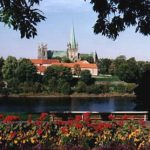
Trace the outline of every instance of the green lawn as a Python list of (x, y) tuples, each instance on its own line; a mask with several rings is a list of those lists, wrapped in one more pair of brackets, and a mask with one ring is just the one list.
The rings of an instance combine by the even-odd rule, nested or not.
[(110, 82), (116, 82), (121, 80), (116, 76), (106, 75), (99, 74), (101, 75), (99, 75), (93, 78), (95, 78), (95, 81)]

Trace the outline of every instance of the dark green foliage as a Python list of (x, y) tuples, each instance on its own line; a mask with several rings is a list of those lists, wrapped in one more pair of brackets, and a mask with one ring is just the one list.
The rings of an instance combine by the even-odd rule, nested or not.
[(46, 85), (47, 91), (50, 93), (58, 91), (57, 90), (57, 81), (55, 77), (54, 77), (48, 80), (48, 82), (47, 87)]
[(22, 58), (24, 59), (20, 59), (18, 62), (18, 64), (16, 70), (16, 74), (17, 78), (19, 81), (20, 82), (32, 82), (37, 80), (35, 79), (39, 76), (37, 76), (37, 72), (36, 68), (29, 59), (28, 59)]
[(149, 102), (150, 98), (150, 70), (147, 71), (142, 74), (142, 77), (137, 88), (134, 89), (136, 90), (134, 90), (137, 97), (137, 100), (140, 105), (140, 107), (145, 109), (150, 110), (150, 100)]
[(80, 80), (84, 82), (84, 83), (88, 85), (92, 83), (92, 76), (89, 70), (82, 70), (80, 74)]
[(67, 67), (61, 66), (56, 66), (52, 65), (54, 66), (49, 66), (46, 70), (43, 77), (45, 82), (46, 82), (50, 79), (54, 77), (57, 79), (55, 80), (61, 79), (65, 80), (67, 82), (71, 82), (72, 80), (72, 76), (71, 69)]
[(86, 56), (81, 56), (81, 60), (86, 60), (90, 63), (94, 63), (94, 61), (93, 56), (85, 55)]
[(4, 60), (2, 56), (0, 59), (0, 82), (3, 78), (2, 71), (3, 64), (4, 66)]
[(84, 83), (86, 82), (80, 81), (79, 81), (75, 88), (75, 92), (79, 93), (83, 93), (86, 92), (86, 87), (88, 86)]
[(91, 85), (86, 87), (86, 92), (90, 94), (100, 94), (101, 92), (100, 86), (98, 85), (93, 84)]
[(15, 57), (9, 56), (8, 56), (4, 63), (3, 68), (2, 66), (2, 71), (4, 80), (8, 81), (11, 80), (15, 80), (16, 76), (16, 71), (17, 63), (17, 59)]
[(150, 35), (150, 8), (149, 10), (150, 5), (150, 1), (148, 0), (102, 0), (91, 0), (91, 2), (93, 5), (93, 9), (97, 14), (98, 12), (98, 18), (95, 25), (94, 26), (94, 31), (96, 34), (100, 33), (105, 36), (106, 36), (115, 40), (119, 34), (119, 33), (123, 31), (128, 27), (133, 26), (137, 27), (135, 29), (136, 32), (139, 32), (143, 34), (144, 35)]
[(57, 88), (58, 92), (61, 93), (66, 94), (70, 94), (71, 92), (71, 87), (69, 83), (64, 80), (59, 79), (61, 80), (58, 81)]
[(26, 82), (22, 83), (19, 85), (20, 93), (41, 93), (43, 90), (43, 88), (41, 84), (37, 82), (33, 83)]
[(109, 69), (112, 62), (112, 60), (111, 59), (103, 58), (105, 59), (100, 59), (99, 64), (100, 62), (100, 73), (103, 74), (109, 74)]
[(0, 22), (2, 22), (10, 27), (11, 27), (15, 30), (19, 30), (21, 35), (21, 38), (25, 38), (24, 37), (28, 38), (28, 39), (37, 35), (37, 31), (36, 29), (37, 23), (42, 22), (40, 21), (45, 20), (45, 18), (42, 14), (42, 13), (39, 9), (35, 8), (35, 5), (38, 5), (41, 0), (1, 0), (0, 3)]
[(139, 76), (138, 71), (138, 67), (136, 62), (134, 58), (132, 58), (128, 59), (124, 64), (123, 62), (118, 68), (116, 73), (120, 79), (126, 82), (132, 83), (136, 83), (138, 80)]
[(62, 62), (67, 63), (71, 63), (71, 60), (67, 57), (63, 57), (61, 60)]

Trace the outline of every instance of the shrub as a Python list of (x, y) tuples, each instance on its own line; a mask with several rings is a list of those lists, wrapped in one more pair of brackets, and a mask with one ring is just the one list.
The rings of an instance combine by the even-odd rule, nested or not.
[(86, 88), (86, 92), (90, 94), (93, 94), (91, 93), (95, 94), (99, 94), (100, 92), (100, 86), (98, 85), (93, 85), (95, 84), (91, 85)]
[(83, 81), (79, 81), (75, 88), (75, 92), (79, 93), (83, 93), (86, 92), (86, 88), (87, 86)]

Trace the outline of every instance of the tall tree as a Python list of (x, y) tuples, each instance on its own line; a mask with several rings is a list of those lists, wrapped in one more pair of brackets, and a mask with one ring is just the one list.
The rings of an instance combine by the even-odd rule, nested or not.
[(4, 66), (4, 60), (2, 56), (0, 59), (0, 82), (3, 78), (2, 71), (3, 64)]
[(100, 73), (103, 74), (108, 74), (109, 73), (109, 69), (112, 62), (112, 60), (107, 58), (102, 58), (104, 59), (100, 59), (99, 63), (100, 61)]
[(95, 25), (94, 26), (94, 31), (96, 34), (100, 33), (103, 35), (108, 37), (109, 38), (116, 39), (120, 32), (124, 31), (127, 27), (134, 26), (135, 26), (135, 32), (139, 32), (143, 34), (144, 35), (150, 35), (150, 1), (148, 0), (91, 0), (91, 2), (93, 5), (93, 9), (97, 14), (98, 12), (98, 18)]
[(138, 70), (137, 61), (136, 63), (135, 58), (131, 58), (129, 59), (125, 62), (121, 64), (117, 70), (117, 72), (116, 72), (119, 78), (124, 81), (128, 82), (132, 82), (136, 83), (137, 82), (139, 78)]
[(2, 22), (10, 27), (11, 27), (15, 30), (19, 30), (21, 35), (21, 38), (25, 38), (23, 37), (29, 38), (33, 37), (37, 35), (37, 28), (36, 30), (37, 23), (42, 22), (40, 21), (45, 20), (45, 18), (42, 14), (42, 12), (38, 9), (34, 7), (37, 6), (41, 0), (1, 0), (0, 3), (0, 22)]
[(16, 70), (16, 77), (18, 78), (19, 82), (31, 82), (36, 81), (37, 70), (36, 68), (29, 59), (28, 59), (22, 58), (24, 59), (20, 59), (18, 62), (18, 64)]
[(4, 63), (4, 64), (2, 68), (2, 72), (4, 80), (6, 80), (7, 81), (16, 79), (16, 73), (17, 63), (17, 59), (15, 57), (9, 56), (8, 56)]

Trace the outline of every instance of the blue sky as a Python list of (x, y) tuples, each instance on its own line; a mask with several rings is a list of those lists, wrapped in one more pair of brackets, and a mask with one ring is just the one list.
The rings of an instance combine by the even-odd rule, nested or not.
[(43, 14), (47, 17), (46, 21), (40, 23), (37, 28), (38, 30), (38, 36), (33, 39), (27, 40), (29, 39), (21, 39), (19, 31), (14, 31), (6, 26), (0, 22), (0, 56), (3, 56), (5, 58), (10, 55), (15, 56), (18, 58), (22, 57), (31, 58), (37, 58), (37, 48), (40, 43), (47, 43), (49, 49), (58, 50), (66, 50), (67, 46), (67, 42), (69, 41), (70, 31), (72, 26), (72, 22), (73, 22), (75, 30), (76, 35), (76, 39), (79, 45), (79, 52), (86, 53), (90, 53), (94, 51), (97, 51), (99, 58), (115, 58), (120, 55), (125, 55), (127, 58), (134, 57), (138, 60), (145, 60), (150, 61), (150, 37), (144, 36), (138, 33), (135, 33), (134, 28), (130, 28), (120, 34), (120, 36), (114, 41), (100, 35), (94, 35), (92, 26), (93, 27), (95, 22), (97, 18), (97, 14), (92, 10), (92, 6), (89, 1), (85, 2), (82, 0), (44, 0), (40, 3), (39, 8), (45, 13)]

